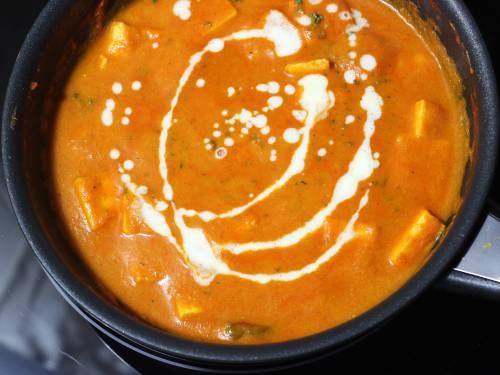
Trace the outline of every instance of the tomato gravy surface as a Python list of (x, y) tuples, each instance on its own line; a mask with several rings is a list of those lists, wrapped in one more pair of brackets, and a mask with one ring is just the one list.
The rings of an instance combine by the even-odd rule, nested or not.
[(69, 238), (95, 280), (132, 312), (156, 326), (177, 335), (207, 342), (244, 343), (278, 342), (314, 334), (353, 319), (390, 296), (424, 264), (459, 207), (461, 182), (467, 157), (466, 141), (467, 123), (457, 75), (432, 33), (414, 25), (407, 14), (380, 0), (135, 0), (120, 8), (86, 50), (70, 76), (55, 120), (51, 153), (53, 197)]

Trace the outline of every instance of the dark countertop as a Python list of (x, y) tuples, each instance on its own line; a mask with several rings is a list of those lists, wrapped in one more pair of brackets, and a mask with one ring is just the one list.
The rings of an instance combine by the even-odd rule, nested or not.
[[(10, 211), (0, 174), (0, 374), (135, 374), (107, 349), (90, 328), (62, 299), (47, 280), (31, 252), (26, 246)], [(309, 367), (307, 371), (331, 370), (340, 374), (365, 372), (387, 374), (405, 374), (422, 373), (451, 374), (468, 373), (479, 374), (500, 373), (500, 300), (494, 301), (448, 294), (437, 290), (430, 290), (415, 303), (377, 333), (354, 347), (330, 359)], [(12, 65), (23, 38), (45, 1), (41, 0), (5, 1), (0, 16), (0, 99), (3, 103), (4, 88)], [(490, 47), (499, 72), (500, 57), (497, 45), (500, 38), (500, 2), (496, 0), (469, 0), (468, 3), (477, 19)], [(20, 365), (25, 366), (23, 371), (13, 369)]]

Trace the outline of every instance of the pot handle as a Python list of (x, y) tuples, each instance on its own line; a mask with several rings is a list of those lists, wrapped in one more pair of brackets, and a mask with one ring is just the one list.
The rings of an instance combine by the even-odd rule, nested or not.
[(443, 290), (456, 293), (492, 299), (500, 300), (500, 210), (498, 210), (494, 203), (491, 203), (489, 212), (485, 215), (484, 220), (476, 237), (473, 241), (468, 251), (457, 266), (447, 275), (438, 281), (436, 287)]

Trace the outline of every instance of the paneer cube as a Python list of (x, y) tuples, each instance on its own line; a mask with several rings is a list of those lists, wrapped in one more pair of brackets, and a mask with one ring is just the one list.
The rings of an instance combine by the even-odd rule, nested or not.
[(395, 266), (406, 263), (416, 258), (414, 257), (424, 258), (428, 253), (439, 237), (443, 232), (445, 228), (444, 224), (440, 220), (423, 208), (416, 216), (411, 225), (402, 235), (400, 239), (389, 255), (389, 262)]
[(180, 319), (183, 319), (190, 316), (200, 314), (203, 310), (201, 307), (192, 303), (178, 299), (176, 301), (176, 306), (177, 314)]
[(422, 137), (425, 133), (429, 126), (436, 123), (439, 119), (442, 112), (440, 106), (424, 99), (423, 99), (416, 102), (415, 105), (413, 119), (413, 125), (415, 137), (418, 138)]
[(74, 183), (75, 190), (82, 210), (84, 214), (88, 228), (92, 231), (97, 229), (106, 223), (110, 218), (116, 214), (118, 189), (110, 178), (94, 177), (88, 178), (77, 178)]
[(150, 234), (151, 230), (145, 225), (142, 219), (140, 214), (141, 202), (137, 200), (133, 194), (127, 193), (122, 197), (121, 202), (121, 212), (122, 232), (127, 235)]
[(105, 48), (106, 53), (110, 56), (116, 56), (121, 54), (128, 49), (136, 38), (137, 31), (130, 26), (122, 22), (116, 21), (110, 23), (106, 31), (105, 40), (106, 45)]
[[(386, 161), (386, 166), (401, 180), (416, 184), (420, 181), (426, 181), (421, 186), (420, 194), (426, 205), (426, 208), (442, 221), (446, 222), (450, 214), (459, 203), (454, 193), (457, 185), (461, 183), (463, 177), (462, 170), (450, 167), (454, 162), (454, 148), (453, 141), (449, 139), (440, 139), (431, 131), (431, 137), (426, 136), (426, 147), (422, 150), (422, 142), (412, 134), (397, 135), (393, 146), (389, 152), (393, 157)], [(397, 204), (402, 205), (403, 201)]]
[(305, 62), (295, 63), (286, 65), (285, 70), (288, 74), (304, 74), (323, 73), (327, 73), (330, 68), (330, 61), (327, 59), (321, 58), (323, 59), (318, 59)]
[(231, 20), (236, 17), (238, 13), (236, 9), (229, 0), (213, 0), (209, 1), (202, 1), (195, 4), (197, 13), (201, 15), (201, 19), (205, 20), (203, 25), (206, 29), (206, 32), (209, 33), (214, 32), (220, 28)]

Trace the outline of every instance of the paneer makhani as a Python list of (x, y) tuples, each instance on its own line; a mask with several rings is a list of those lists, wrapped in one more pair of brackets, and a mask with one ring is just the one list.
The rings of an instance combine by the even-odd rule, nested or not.
[(416, 13), (379, 0), (136, 0), (125, 3), (91, 42), (70, 75), (55, 121), (51, 154), (53, 197), (73, 246), (96, 280), (128, 309), (150, 323), (177, 335), (201, 341), (250, 344), (286, 341), (320, 332), (355, 318), (390, 296), (418, 271), (432, 253), (460, 205), (460, 189), (467, 157), (467, 124), (458, 76), (433, 31), (412, 23)]

